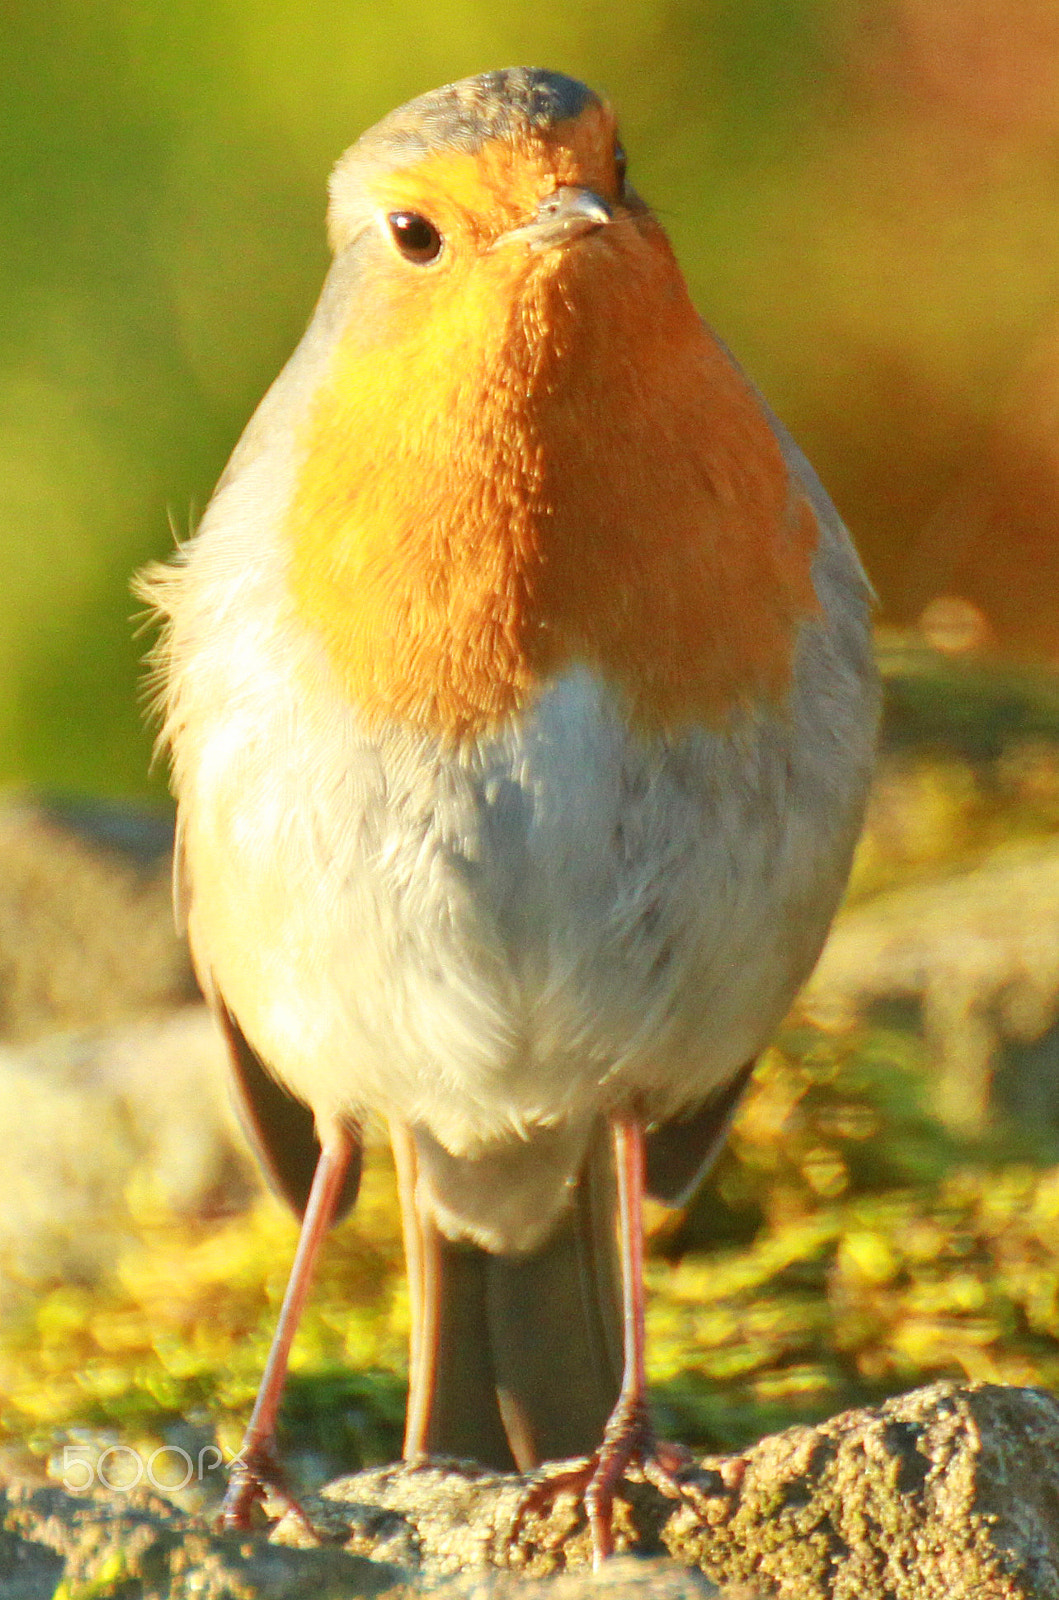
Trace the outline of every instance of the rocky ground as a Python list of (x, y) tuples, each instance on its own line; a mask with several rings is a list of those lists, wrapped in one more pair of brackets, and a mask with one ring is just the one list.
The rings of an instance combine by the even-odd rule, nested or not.
[[(98, 1491), (74, 1497), (58, 1488), (6, 1487), (0, 1541), (0, 1592), (6, 1600), (114, 1594), (187, 1600), (286, 1600), (310, 1594), (335, 1600), (379, 1594), (505, 1595), (529, 1580), (556, 1600), (595, 1593), (666, 1598), (710, 1594), (780, 1600), (1046, 1600), (1059, 1594), (1059, 1402), (1037, 1390), (939, 1384), (869, 1410), (848, 1412), (820, 1426), (787, 1430), (734, 1457), (707, 1457), (684, 1474), (685, 1497), (672, 1501), (633, 1474), (617, 1510), (618, 1543), (638, 1553), (592, 1574), (585, 1520), (575, 1496), (560, 1488), (546, 1504), (529, 1503), (530, 1481), (452, 1464), (394, 1465), (336, 1480), (302, 1503), (313, 1533), (289, 1515), (268, 1535), (219, 1535), (205, 1518), (179, 1511), (157, 1493)], [(536, 1476), (533, 1490), (561, 1472), (561, 1465)]]

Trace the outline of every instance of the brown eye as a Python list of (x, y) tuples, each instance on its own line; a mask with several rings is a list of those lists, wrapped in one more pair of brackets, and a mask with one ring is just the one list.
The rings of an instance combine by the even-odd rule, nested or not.
[(440, 233), (430, 221), (419, 213), (408, 211), (399, 211), (390, 214), (387, 219), (394, 240), (398, 248), (406, 258), (419, 264), (427, 264), (435, 260), (441, 252), (443, 242)]
[(615, 180), (618, 197), (623, 197), (625, 189), (627, 168), (627, 158), (625, 150), (620, 141), (616, 141), (614, 149)]

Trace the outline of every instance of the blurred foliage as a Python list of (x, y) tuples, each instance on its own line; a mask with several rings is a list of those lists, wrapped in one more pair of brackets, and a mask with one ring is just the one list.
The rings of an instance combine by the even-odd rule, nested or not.
[(882, 742), (885, 750), (965, 763), (979, 771), (988, 763), (1011, 761), (1016, 750), (1051, 750), (1059, 741), (1059, 678), (1051, 671), (948, 658), (936, 651), (910, 648), (906, 642), (882, 638), (878, 653), (886, 690)]
[[(707, 1189), (683, 1217), (657, 1210), (648, 1276), (650, 1377), (662, 1429), (706, 1448), (733, 1449), (792, 1421), (813, 1420), (944, 1375), (1059, 1387), (1059, 1151), (1014, 1125), (975, 1142), (946, 1133), (928, 1111), (921, 1048), (907, 1035), (879, 1030), (833, 1034), (793, 1025), (761, 1064), (726, 1151)], [(175, 1223), (144, 1193), (129, 1197), (141, 1216), (142, 1242), (102, 1290), (59, 1285), (25, 1310), (0, 1347), (0, 1442), (41, 1457), (54, 1453), (57, 1441), (116, 1442), (148, 1453), (164, 1440), (184, 1439), (189, 1422), (234, 1453), (260, 1377), (295, 1242), (295, 1226), (271, 1199), (224, 1225)], [(408, 1306), (391, 1172), (382, 1148), (373, 1151), (360, 1206), (329, 1244), (295, 1347), (281, 1440), (294, 1475), (311, 1481), (400, 1453)]]
[(789, 1036), (764, 1060), (712, 1183), (685, 1218), (663, 1228), (654, 1245), (673, 1262), (652, 1269), (651, 1360), (662, 1413), (681, 1438), (730, 1449), (795, 1420), (814, 1420), (945, 1375), (1054, 1387), (1059, 1381), (1059, 1173), (1055, 1150), (1013, 1127), (976, 1143), (945, 1133), (923, 1104), (926, 1079), (914, 1040), (884, 1031), (833, 1037), (807, 1030)]
[(908, 623), (938, 594), (968, 597), (955, 631), (1055, 653), (1059, 439), (1059, 254), (1054, 249), (1059, 191), (1059, 35), (1053, 0), (976, 0), (960, 8), (929, 0), (630, 0), (619, 20), (600, 0), (571, 9), (546, 0), (498, 8), (478, 0), (393, 0), (383, 24), (363, 0), (297, 0), (296, 4), (47, 0), (0, 8), (0, 548), (6, 579), (0, 603), (0, 775), (91, 792), (135, 792), (146, 783), (149, 742), (135, 711), (138, 644), (131, 638), (128, 573), (194, 523), (247, 416), (299, 335), (324, 272), (324, 180), (330, 164), (357, 133), (398, 102), (456, 76), (519, 60), (560, 66), (608, 92), (621, 111), (636, 183), (662, 212), (700, 303), (802, 438), (854, 527), (889, 613)]
[[(143, 1241), (119, 1263), (107, 1286), (59, 1285), (7, 1321), (0, 1353), (0, 1441), (48, 1454), (57, 1439), (113, 1441), (148, 1454), (164, 1440), (182, 1439), (189, 1422), (232, 1453), (237, 1450), (269, 1347), (297, 1237), (295, 1221), (272, 1197), (263, 1197), (249, 1213), (226, 1222), (178, 1220), (159, 1203), (147, 1176), (139, 1176), (128, 1198)], [(329, 1463), (365, 1464), (398, 1455), (403, 1424), (407, 1303), (392, 1173), (381, 1149), (365, 1175), (354, 1226), (337, 1230), (321, 1262), (311, 1309), (300, 1328), (284, 1410), (289, 1437)]]
[(1051, 670), (946, 657), (939, 652), (884, 639), (879, 654), (885, 689), (879, 760), (866, 821), (855, 860), (848, 899), (861, 902), (884, 888), (974, 866), (1005, 841), (1052, 838), (1059, 829), (1059, 679)]

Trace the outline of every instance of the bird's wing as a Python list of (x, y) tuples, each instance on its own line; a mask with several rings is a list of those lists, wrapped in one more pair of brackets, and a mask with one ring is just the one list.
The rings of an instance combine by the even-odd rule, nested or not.
[[(229, 1046), (237, 1108), (247, 1137), (273, 1190), (289, 1204), (299, 1217), (303, 1216), (321, 1150), (312, 1112), (303, 1103), (289, 1094), (264, 1066), (220, 996), (213, 993), (213, 1006)], [(354, 1136), (354, 1150), (334, 1216), (336, 1222), (353, 1207), (359, 1189), (362, 1161), (361, 1142), (358, 1129)]]
[(742, 1095), (755, 1066), (753, 1058), (734, 1077), (714, 1091), (706, 1101), (686, 1117), (676, 1118), (657, 1126), (648, 1132), (646, 1140), (646, 1187), (652, 1196), (669, 1206), (681, 1206), (687, 1202), (703, 1180), (720, 1152)]

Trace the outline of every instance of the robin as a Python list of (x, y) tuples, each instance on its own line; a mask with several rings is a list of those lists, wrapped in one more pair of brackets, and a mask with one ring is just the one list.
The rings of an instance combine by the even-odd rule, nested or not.
[(518, 68), (448, 85), (391, 114), (341, 158), (331, 178), (329, 228), (335, 258), (308, 331), (239, 442), (196, 535), (141, 585), (167, 623), (157, 659), (179, 816), (177, 884), (198, 971), (228, 1035), (237, 1086), (263, 1165), (304, 1220), (286, 1303), (226, 1506), (228, 1525), (244, 1527), (254, 1499), (279, 1478), (272, 1434), (291, 1340), (323, 1234), (355, 1198), (364, 1118), (385, 1118), (395, 1147), (413, 1310), (405, 1454), (435, 1453), (510, 1468), (588, 1453), (583, 1491), (597, 1559), (609, 1554), (614, 1487), (631, 1461), (667, 1475), (645, 1406), (641, 1204), (646, 1190), (675, 1205), (692, 1191), (716, 1151), (753, 1064), (814, 964), (845, 884), (871, 769), (877, 709), (866, 581), (847, 534), (806, 460), (697, 313), (661, 225), (630, 185), (612, 110), (585, 86), (556, 72)]

